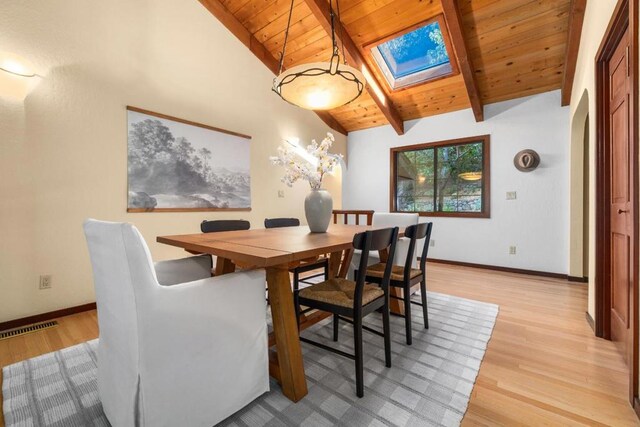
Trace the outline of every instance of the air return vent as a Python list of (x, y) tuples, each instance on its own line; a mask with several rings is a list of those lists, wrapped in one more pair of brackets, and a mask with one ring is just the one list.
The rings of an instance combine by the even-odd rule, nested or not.
[(19, 328), (14, 329), (0, 332), (0, 340), (11, 338), (50, 328), (58, 326), (58, 321), (50, 321), (48, 322), (38, 323)]

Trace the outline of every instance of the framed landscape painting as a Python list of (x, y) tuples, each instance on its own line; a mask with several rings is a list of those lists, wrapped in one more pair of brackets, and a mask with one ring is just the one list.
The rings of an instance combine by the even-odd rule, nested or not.
[(250, 183), (250, 137), (240, 134), (128, 106), (128, 212), (163, 212), (235, 210), (251, 210)]

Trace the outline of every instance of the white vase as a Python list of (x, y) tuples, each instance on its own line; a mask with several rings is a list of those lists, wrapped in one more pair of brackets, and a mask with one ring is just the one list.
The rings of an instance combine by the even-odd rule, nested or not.
[(333, 205), (331, 194), (327, 191), (323, 189), (313, 190), (305, 197), (305, 214), (310, 231), (316, 233), (325, 233), (331, 220)]

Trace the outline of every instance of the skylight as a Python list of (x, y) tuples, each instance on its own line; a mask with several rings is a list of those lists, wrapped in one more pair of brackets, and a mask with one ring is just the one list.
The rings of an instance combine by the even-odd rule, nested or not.
[(396, 89), (416, 84), (452, 73), (453, 72), (439, 20), (435, 20), (423, 26), (377, 45), (371, 49), (372, 55), (392, 89)]

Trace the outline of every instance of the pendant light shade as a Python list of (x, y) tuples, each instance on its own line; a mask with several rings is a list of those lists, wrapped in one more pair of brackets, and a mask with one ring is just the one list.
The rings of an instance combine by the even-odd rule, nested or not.
[(331, 71), (332, 63), (326, 62), (319, 62), (295, 66), (283, 72), (275, 78), (273, 90), (285, 100), (290, 103), (305, 109), (314, 110), (330, 110), (346, 104), (360, 96), (364, 88), (364, 76), (360, 71), (346, 64), (334, 64), (335, 72)]
[[(350, 103), (361, 95), (365, 86), (365, 79), (362, 73), (354, 67), (348, 65), (344, 59), (344, 45), (342, 45), (342, 58), (336, 36), (334, 19), (340, 19), (338, 0), (336, 0), (337, 16), (333, 13), (333, 0), (329, 0), (328, 4), (331, 23), (332, 54), (327, 62), (319, 62), (303, 64), (284, 70), (283, 66), (294, 3), (292, 0), (290, 6), (289, 17), (279, 64), (279, 74), (274, 80), (272, 89), (285, 101), (305, 109), (314, 110), (330, 110)], [(342, 28), (340, 24), (340, 39), (342, 39)]]
[(462, 179), (468, 181), (477, 181), (482, 179), (482, 173), (481, 171), (478, 171), (474, 172), (468, 172), (460, 173), (458, 176)]

